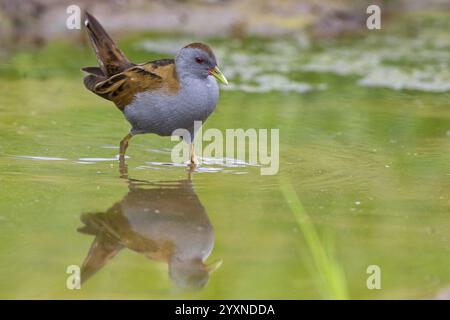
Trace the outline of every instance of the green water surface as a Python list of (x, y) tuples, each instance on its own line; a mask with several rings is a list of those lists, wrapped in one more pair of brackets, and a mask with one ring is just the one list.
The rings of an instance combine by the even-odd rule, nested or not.
[[(208, 299), (401, 298), (430, 298), (450, 285), (450, 96), (447, 90), (393, 89), (387, 76), (386, 86), (368, 86), (357, 83), (364, 75), (358, 70), (339, 75), (328, 70), (300, 70), (296, 61), (289, 61), (293, 68), (282, 72), (287, 81), (309, 83), (312, 90), (291, 90), (265, 89), (260, 92), (245, 87), (222, 90), (218, 107), (206, 124), (206, 128), (278, 128), (280, 132), (280, 172), (273, 176), (262, 176), (258, 167), (244, 165), (236, 167), (219, 164), (205, 164), (193, 173), (191, 182), (186, 167), (170, 165), (171, 139), (150, 135), (136, 136), (128, 150), (128, 177), (120, 177), (116, 146), (130, 128), (119, 111), (110, 103), (91, 94), (82, 86), (80, 66), (95, 65), (95, 58), (87, 46), (54, 42), (44, 48), (17, 52), (1, 63), (0, 75), (0, 298), (116, 298), (163, 299), (200, 298)], [(212, 250), (205, 265), (222, 260), (221, 266), (210, 275), (187, 268), (170, 272), (163, 252), (176, 251), (187, 242), (186, 250)], [(320, 47), (298, 48), (298, 59), (310, 67), (317, 58), (324, 64), (326, 52), (359, 52), (369, 45), (363, 37), (344, 44), (330, 43)], [(67, 266), (83, 264), (95, 239), (101, 247), (91, 262), (97, 269), (78, 291), (66, 289)], [(140, 62), (162, 56), (159, 52), (147, 52), (136, 44), (153, 39), (148, 35), (126, 38), (121, 45), (132, 61)], [(369, 290), (366, 284), (370, 264), (381, 268), (381, 290)], [(239, 47), (242, 55), (256, 53), (267, 40), (252, 39), (230, 45)], [(412, 58), (385, 62), (404, 71), (420, 65), (412, 51), (402, 53)], [(277, 68), (267, 69), (269, 51), (258, 57), (265, 75), (277, 75)], [(440, 89), (449, 69), (448, 62), (440, 68)], [(422, 49), (436, 54), (448, 51), (424, 44)], [(227, 48), (227, 41), (211, 40), (220, 48)], [(162, 246), (151, 237), (168, 238)], [(247, 81), (235, 75), (235, 85)], [(227, 56), (222, 68), (227, 75)], [(126, 220), (133, 214), (134, 224)], [(186, 285), (200, 290), (185, 290)]]

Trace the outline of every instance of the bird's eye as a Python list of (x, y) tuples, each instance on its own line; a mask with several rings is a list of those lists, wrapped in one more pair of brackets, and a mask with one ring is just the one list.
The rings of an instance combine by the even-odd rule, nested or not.
[(195, 59), (197, 63), (201, 64), (205, 61), (200, 57), (196, 57)]

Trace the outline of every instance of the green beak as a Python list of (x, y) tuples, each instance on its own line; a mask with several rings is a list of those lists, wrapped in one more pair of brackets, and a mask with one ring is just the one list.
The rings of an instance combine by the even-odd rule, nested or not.
[(212, 75), (220, 82), (227, 85), (228, 83), (228, 82), (226, 78), (223, 74), (218, 67), (218, 66), (215, 67), (209, 70), (209, 73)]

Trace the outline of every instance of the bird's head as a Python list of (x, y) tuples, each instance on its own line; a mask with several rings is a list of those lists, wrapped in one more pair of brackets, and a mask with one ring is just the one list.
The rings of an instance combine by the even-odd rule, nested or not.
[(203, 288), (209, 280), (211, 274), (217, 270), (222, 264), (222, 260), (217, 260), (207, 265), (203, 261), (202, 259), (193, 259), (179, 260), (173, 257), (169, 262), (169, 273), (170, 277), (177, 287), (183, 290), (194, 291)]
[(201, 43), (191, 43), (180, 50), (176, 57), (176, 61), (177, 71), (183, 73), (181, 74), (202, 79), (206, 79), (210, 75), (215, 77), (220, 83), (228, 84), (228, 81), (218, 67), (215, 56), (211, 49), (206, 45)]

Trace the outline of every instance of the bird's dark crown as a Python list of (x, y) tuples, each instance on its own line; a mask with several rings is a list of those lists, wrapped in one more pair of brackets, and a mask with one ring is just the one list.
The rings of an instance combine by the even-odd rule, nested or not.
[(202, 43), (195, 42), (197, 43), (192, 43), (184, 47), (185, 48), (194, 48), (199, 49), (207, 53), (210, 57), (212, 59), (215, 61), (216, 59), (214, 54), (210, 47)]

